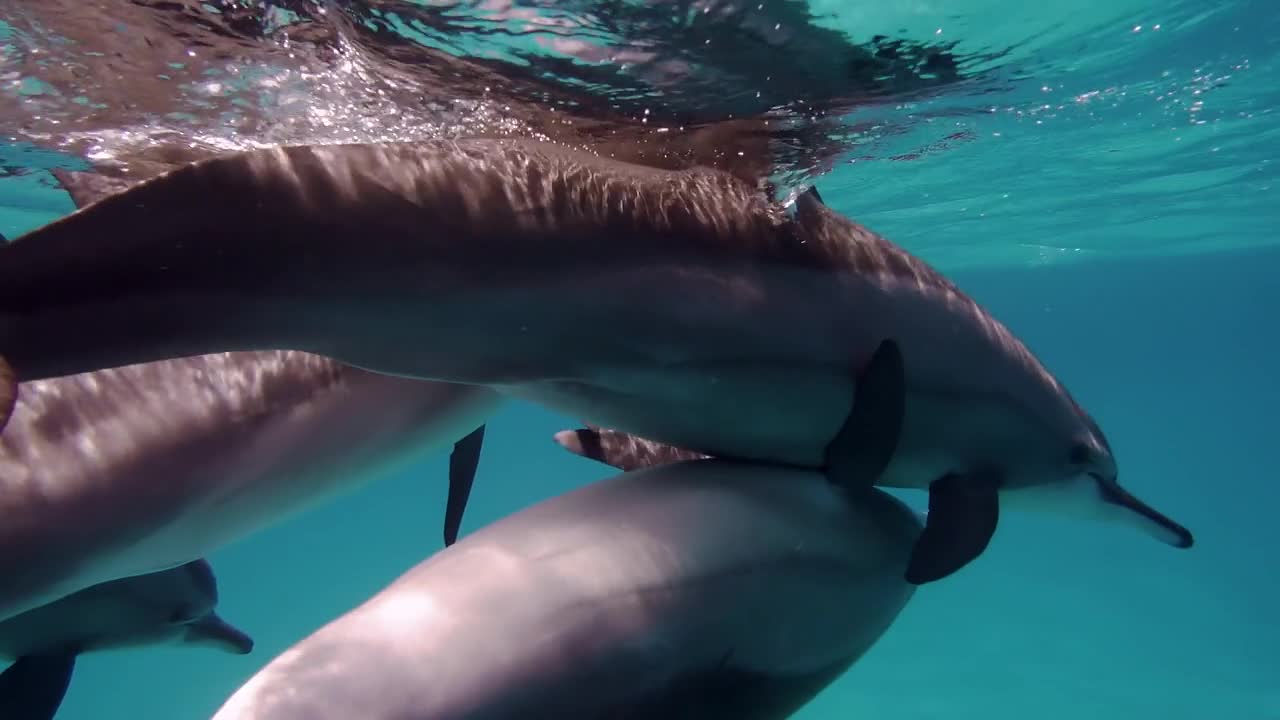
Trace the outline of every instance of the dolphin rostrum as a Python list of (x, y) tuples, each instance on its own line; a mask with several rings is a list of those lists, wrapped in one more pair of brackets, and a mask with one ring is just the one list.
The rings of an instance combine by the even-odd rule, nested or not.
[(223, 620), (215, 613), (218, 597), (215, 577), (209, 563), (201, 559), (163, 571), (119, 579), (88, 587), (56, 601), (0, 621), (0, 657), (14, 661), (0, 676), (0, 716), (8, 720), (49, 720), (56, 715), (70, 683), (78, 654), (100, 650), (175, 644), (211, 646), (231, 653), (248, 654), (254, 646), (252, 638)]
[(944, 578), (979, 554), (995, 531), (999, 499), (1070, 498), (1100, 512), (1116, 507), (1169, 545), (1191, 547), (1192, 533), (1119, 488), (1116, 459), (1100, 429), (1058, 381), (1010, 331), (930, 266), (804, 193), (789, 208), (739, 178), (711, 169), (666, 170), (619, 162), (548, 143), (493, 138), (404, 143), (282, 147), (241, 152), (192, 163), (80, 210), (0, 248), (0, 351), (13, 378), (25, 381), (133, 363), (219, 351), (287, 348), (317, 353), (381, 373), (483, 385), (639, 437), (708, 455), (823, 469), (838, 484), (930, 489), (929, 521), (907, 574), (914, 583)]
[(226, 701), (213, 720), (323, 720), (615, 718), (777, 720), (788, 717), (841, 675), (881, 638), (915, 592), (902, 576), (922, 523), (909, 508), (883, 491), (836, 487), (817, 472), (735, 461), (703, 460), (663, 465), (605, 479), (537, 504), (482, 527), (416, 566), (360, 606), (329, 623), (272, 660)]

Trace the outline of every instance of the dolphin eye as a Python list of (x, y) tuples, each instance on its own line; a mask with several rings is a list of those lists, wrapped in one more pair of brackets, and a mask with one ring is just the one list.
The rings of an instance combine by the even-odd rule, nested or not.
[(1069, 460), (1072, 465), (1086, 465), (1091, 459), (1092, 453), (1088, 445), (1084, 443), (1076, 443), (1071, 448)]

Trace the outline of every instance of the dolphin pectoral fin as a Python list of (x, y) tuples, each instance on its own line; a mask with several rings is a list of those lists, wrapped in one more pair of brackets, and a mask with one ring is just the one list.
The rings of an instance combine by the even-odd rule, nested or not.
[(825, 203), (819, 192), (815, 186), (810, 186), (805, 192), (804, 194), (809, 196), (813, 200), (820, 204), (825, 205)]
[(444, 542), (446, 547), (455, 543), (459, 534), (462, 521), (473, 485), (482, 450), (485, 425), (481, 425), (455, 444), (449, 459), (449, 483), (444, 526)]
[(18, 393), (18, 387), (16, 374), (4, 357), (0, 355), (0, 433), (5, 428), (11, 416), (16, 404)]
[(73, 675), (77, 655), (74, 651), (48, 655), (33, 655), (21, 657), (0, 675), (0, 716), (7, 720), (53, 720), (62, 703)]
[(617, 431), (590, 426), (583, 428), (559, 431), (554, 437), (557, 443), (574, 454), (626, 471), (689, 460), (706, 459), (710, 456)]
[(865, 370), (857, 379), (853, 406), (844, 424), (828, 446), (826, 452), (827, 476), (836, 484), (849, 488), (873, 487), (892, 460), (900, 438), (905, 414), (905, 374), (903, 357), (896, 342), (887, 338), (880, 344)]
[(999, 514), (998, 478), (990, 475), (947, 475), (931, 484), (929, 494), (929, 508), (924, 529), (913, 549), (905, 578), (911, 584), (920, 585), (942, 579), (956, 572), (980, 555), (987, 547), (997, 527)]

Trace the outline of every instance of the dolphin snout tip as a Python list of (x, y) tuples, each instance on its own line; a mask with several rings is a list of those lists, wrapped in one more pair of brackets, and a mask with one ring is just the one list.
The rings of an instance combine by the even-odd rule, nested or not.
[(1172, 542), (1169, 543), (1174, 547), (1180, 549), (1190, 549), (1194, 544), (1194, 537), (1190, 530), (1179, 525), (1174, 524), (1169, 530), (1172, 536)]
[(573, 453), (578, 454), (582, 454), (583, 450), (583, 444), (578, 430), (562, 430), (554, 434), (554, 439), (560, 446)]
[(1190, 530), (1155, 509), (1112, 481), (1099, 480), (1099, 488), (1105, 500), (1123, 509), (1127, 516), (1149, 534), (1166, 544), (1179, 549), (1188, 549), (1194, 545), (1194, 537)]
[(233, 640), (230, 645), (232, 654), (241, 655), (248, 655), (253, 651), (255, 644), (254, 640), (246, 634), (241, 633), (240, 636)]
[(229, 653), (239, 655), (246, 655), (251, 653), (255, 645), (253, 638), (247, 633), (224, 620), (214, 612), (188, 626), (186, 637), (187, 642), (215, 646), (220, 648)]
[(1128, 506), (1128, 511), (1138, 516), (1140, 523), (1144, 524), (1147, 532), (1163, 543), (1178, 549), (1188, 549), (1194, 545), (1194, 537), (1190, 530), (1166, 516), (1143, 504), (1137, 503)]

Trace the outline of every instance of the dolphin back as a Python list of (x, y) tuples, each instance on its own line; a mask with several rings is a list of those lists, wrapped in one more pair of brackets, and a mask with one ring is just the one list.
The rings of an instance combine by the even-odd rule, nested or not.
[(904, 505), (880, 491), (845, 493), (816, 473), (714, 460), (697, 460), (626, 473), (522, 510), (472, 533), (414, 568), (365, 603), (312, 634), (267, 665), (226, 701), (214, 720), (390, 720), (412, 716), (438, 720), (576, 717), (663, 718), (705, 717), (780, 720), (811, 699), (875, 643), (914, 593), (902, 576), (921, 523)]

